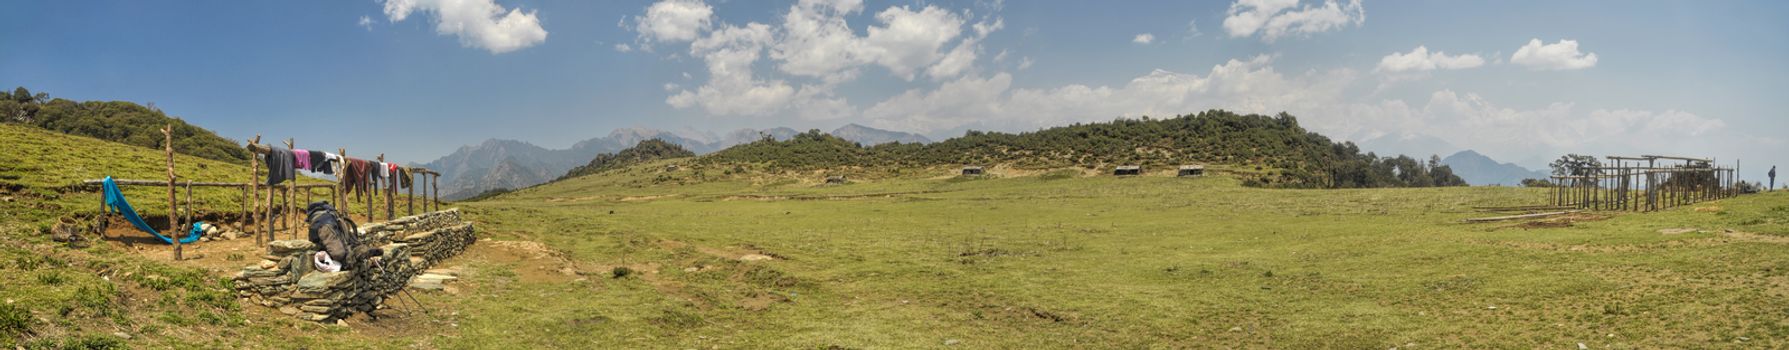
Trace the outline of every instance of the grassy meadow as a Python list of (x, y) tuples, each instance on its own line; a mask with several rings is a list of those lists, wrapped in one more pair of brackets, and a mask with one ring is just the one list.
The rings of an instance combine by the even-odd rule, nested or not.
[[(1750, 196), (1653, 214), (1593, 214), (1562, 221), (1462, 224), (1473, 206), (1539, 204), (1543, 191), (1517, 188), (1270, 190), (1241, 187), (1233, 178), (1112, 177), (1069, 171), (985, 179), (909, 175), (827, 187), (799, 177), (721, 178), (690, 184), (691, 171), (667, 172), (657, 164), (547, 185), (465, 205), (487, 238), (543, 242), (582, 277), (572, 281), (531, 283), (511, 275), (514, 266), (487, 266), (469, 282), (497, 287), (459, 303), (459, 333), (437, 344), (459, 347), (622, 345), (659, 348), (1327, 348), (1592, 347), (1784, 347), (1789, 264), (1789, 197), (1779, 194)], [(771, 260), (739, 261), (743, 253), (771, 256)], [(617, 265), (638, 272), (612, 279)]]
[[(1754, 195), (1651, 213), (1592, 213), (1561, 219), (1464, 225), (1460, 219), (1487, 215), (1470, 207), (1542, 203), (1544, 191), (1514, 187), (1304, 190), (1245, 188), (1234, 175), (1254, 170), (1213, 167), (1214, 176), (1187, 180), (1163, 172), (1118, 179), (1088, 169), (1027, 170), (993, 167), (989, 178), (955, 178), (953, 169), (847, 169), (781, 173), (667, 160), (529, 188), (484, 201), (457, 203), (485, 239), (439, 266), (463, 271), (450, 290), (389, 299), (377, 318), (357, 317), (337, 326), (299, 321), (268, 308), (231, 298), (229, 276), (260, 253), (249, 243), (204, 243), (213, 263), (165, 261), (166, 247), (101, 241), (76, 249), (48, 241), (46, 224), (97, 209), (98, 193), (61, 188), (72, 181), (108, 175), (150, 179), (162, 172), (160, 151), (1, 125), (0, 138), (19, 152), (1, 154), (0, 288), (0, 348), (655, 348), (688, 349), (778, 348), (861, 349), (904, 348), (1576, 348), (1777, 348), (1789, 346), (1789, 193)], [(241, 181), (243, 166), (181, 156), (181, 172), (201, 181)], [(240, 191), (200, 192), (203, 212), (237, 210)], [(154, 188), (126, 189), (132, 199), (158, 197)], [(151, 215), (166, 208), (146, 198), (137, 206)], [(819, 180), (840, 173), (853, 182), (826, 186)]]

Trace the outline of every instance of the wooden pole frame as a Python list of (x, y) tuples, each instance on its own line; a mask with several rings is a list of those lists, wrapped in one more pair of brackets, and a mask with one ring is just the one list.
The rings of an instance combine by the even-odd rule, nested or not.
[(168, 201), (169, 207), (167, 232), (171, 235), (175, 235), (174, 244), (173, 260), (178, 261), (182, 259), (182, 246), (175, 232), (178, 232), (179, 222), (179, 208), (177, 204), (175, 187), (176, 183), (175, 160), (171, 136), (172, 124), (168, 124), (159, 131), (164, 134), (164, 149), (166, 154)]
[[(292, 202), (296, 197), (296, 188), (297, 178), (288, 180), (287, 193), (284, 217), (289, 229), (292, 233), (291, 237), (297, 240), (298, 232), (297, 218), (293, 214), (294, 207)], [(295, 150), (295, 146), (294, 139), (288, 137), (286, 144), (289, 150)]]
[[(260, 166), (257, 154), (251, 151), (248, 158), (251, 164), (250, 175), (247, 182), (248, 186), (244, 186), (245, 193), (243, 211), (244, 217), (241, 226), (245, 234), (251, 235), (255, 237), (257, 246), (265, 244), (262, 236), (254, 233), (257, 221), (256, 220), (257, 212), (254, 208), (259, 200), (258, 184), (257, 180)], [(247, 142), (248, 148), (253, 149), (255, 145), (260, 141), (261, 135), (257, 134)]]

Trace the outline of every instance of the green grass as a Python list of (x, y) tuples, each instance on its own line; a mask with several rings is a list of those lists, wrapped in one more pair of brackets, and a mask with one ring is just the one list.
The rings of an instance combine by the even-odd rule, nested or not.
[[(144, 259), (120, 246), (99, 242), (80, 249), (49, 241), (48, 226), (61, 218), (83, 218), (98, 212), (100, 197), (96, 189), (77, 190), (67, 187), (81, 180), (112, 176), (125, 179), (166, 179), (165, 154), (157, 150), (56, 133), (10, 124), (0, 124), (0, 144), (7, 145), (7, 152), (0, 152), (0, 348), (59, 349), (332, 347), (336, 345), (365, 343), (367, 339), (339, 339), (312, 334), (319, 327), (283, 317), (250, 324), (226, 276), (197, 268)], [(178, 173), (195, 181), (247, 182), (247, 165), (176, 155)], [(195, 189), (195, 202), (203, 214), (240, 211), (241, 190)], [(124, 186), (125, 193), (141, 213), (148, 216), (167, 215), (166, 188)]]
[[(101, 197), (96, 187), (76, 191), (68, 187), (82, 181), (105, 178), (166, 181), (167, 177), (166, 154), (161, 150), (104, 141), (87, 137), (63, 134), (14, 124), (0, 124), (0, 142), (8, 149), (0, 154), (0, 222), (26, 222), (46, 225), (59, 217), (91, 215), (100, 211)], [(245, 182), (250, 180), (247, 163), (237, 164), (177, 154), (174, 165), (180, 182)], [(194, 187), (194, 203), (201, 213), (240, 213), (244, 194), (240, 189)], [(156, 216), (168, 214), (167, 188), (154, 186), (120, 186), (132, 205), (144, 215)], [(185, 201), (185, 188), (178, 188), (177, 198)], [(306, 178), (305, 183), (322, 181)]]
[[(474, 297), (459, 305), (461, 334), (445, 343), (451, 347), (573, 347), (597, 344), (665, 348), (824, 348), (943, 347), (947, 341), (969, 348), (1074, 347), (1156, 348), (1247, 347), (1295, 348), (1484, 347), (1667, 347), (1785, 346), (1789, 332), (1781, 313), (1789, 308), (1786, 244), (1766, 239), (1789, 235), (1789, 196), (1770, 194), (1711, 203), (1722, 211), (1675, 210), (1652, 214), (1624, 214), (1561, 228), (1524, 229), (1505, 224), (1462, 224), (1472, 206), (1541, 203), (1543, 192), (1514, 188), (1327, 190), (1268, 190), (1240, 187), (1233, 178), (1077, 177), (1064, 173), (967, 181), (912, 173), (840, 186), (821, 186), (789, 179), (728, 177), (692, 183), (689, 172), (663, 173), (655, 163), (618, 173), (574, 179), (467, 205), (485, 237), (539, 240), (581, 262), (607, 267), (625, 262), (645, 277), (541, 284), (506, 283), (487, 297)], [(787, 259), (739, 263), (666, 241), (714, 249), (756, 248)], [(1658, 229), (1695, 226), (1707, 232), (1663, 236)], [(1765, 240), (1724, 237), (1727, 228), (1760, 234)], [(766, 309), (753, 300), (776, 299)]]
[[(1086, 176), (1079, 168), (967, 179), (949, 176), (955, 168), (900, 169), (860, 168), (769, 174), (754, 168), (710, 167), (677, 158), (526, 189), (463, 206), (483, 237), (501, 241), (539, 241), (554, 252), (545, 257), (500, 258), (504, 242), (481, 241), (467, 254), (442, 265), (465, 268), (460, 294), (418, 293), (429, 317), (344, 328), (298, 321), (234, 299), (220, 273), (143, 259), (110, 244), (74, 249), (50, 243), (42, 224), (97, 207), (97, 193), (60, 190), (60, 185), (107, 174), (129, 178), (163, 177), (159, 151), (0, 125), (0, 137), (23, 151), (0, 153), (0, 180), (14, 199), (0, 204), (0, 300), (0, 348), (321, 348), (342, 346), (392, 348), (1569, 348), (1778, 348), (1789, 346), (1789, 261), (1789, 193), (1756, 195), (1647, 214), (1615, 214), (1562, 227), (1525, 229), (1511, 223), (1463, 224), (1472, 206), (1542, 204), (1544, 192), (1517, 188), (1282, 190), (1247, 188), (1228, 175), (1199, 178)], [(202, 181), (244, 181), (243, 166), (181, 157), (182, 172)], [(238, 193), (210, 193), (209, 210), (233, 209)], [(851, 185), (820, 185), (820, 178), (849, 175)], [(739, 261), (744, 253), (764, 253), (775, 261)], [(132, 198), (157, 198), (155, 189), (131, 189)], [(1682, 235), (1659, 233), (1676, 227), (1699, 229)], [(155, 199), (135, 203), (153, 214)]]

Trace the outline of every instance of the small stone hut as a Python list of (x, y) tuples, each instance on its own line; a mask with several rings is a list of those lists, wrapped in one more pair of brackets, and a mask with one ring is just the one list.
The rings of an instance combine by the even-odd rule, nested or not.
[(1178, 170), (1177, 176), (1182, 177), (1199, 177), (1204, 175), (1204, 165), (1181, 165)]
[(1114, 171), (1114, 175), (1119, 176), (1136, 176), (1141, 175), (1141, 167), (1136, 165), (1126, 165), (1124, 166), (1118, 166)]
[(979, 166), (966, 166), (961, 169), (961, 176), (981, 176), (985, 174), (983, 167)]

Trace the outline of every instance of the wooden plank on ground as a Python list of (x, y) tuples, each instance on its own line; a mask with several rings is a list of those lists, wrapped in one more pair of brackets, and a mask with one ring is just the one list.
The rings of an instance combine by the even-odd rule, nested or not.
[(1492, 217), (1478, 218), (1470, 218), (1463, 220), (1466, 222), (1470, 222), (1474, 223), (1481, 222), (1488, 222), (1512, 220), (1516, 220), (1547, 217), (1581, 212), (1576, 210), (1564, 211), (1541, 213)]

